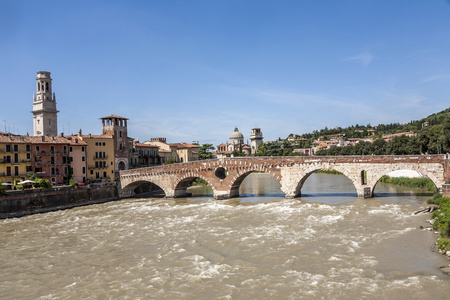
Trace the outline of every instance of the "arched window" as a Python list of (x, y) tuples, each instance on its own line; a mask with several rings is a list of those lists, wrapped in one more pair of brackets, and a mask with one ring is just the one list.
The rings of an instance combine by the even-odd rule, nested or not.
[(46, 89), (48, 92), (49, 88), (49, 84), (50, 83), (46, 82)]
[(40, 91), (41, 86), (39, 82), (38, 83), (38, 91)]

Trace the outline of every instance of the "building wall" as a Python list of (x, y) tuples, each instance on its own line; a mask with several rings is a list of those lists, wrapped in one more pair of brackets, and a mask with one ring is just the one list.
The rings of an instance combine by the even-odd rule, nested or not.
[[(24, 137), (14, 137), (9, 141), (0, 141), (0, 180), (4, 183), (13, 183), (15, 179), (20, 179), (20, 181), (25, 180), (27, 172), (31, 170), (31, 144), (19, 140)], [(5, 140), (10, 138), (4, 137)]]
[(69, 150), (69, 143), (65, 144), (57, 143), (40, 143), (32, 142), (32, 147), (31, 147), (33, 159), (32, 164), (33, 170), (39, 178), (48, 179), (50, 183), (55, 185), (62, 184), (69, 184), (69, 169), (70, 165)]
[(72, 143), (69, 147), (69, 153), (72, 170), (72, 176), (75, 181), (80, 183), (85, 182), (88, 178), (87, 151), (87, 147), (84, 142), (83, 145)]
[(87, 154), (86, 152), (87, 159), (88, 171), (87, 178), (92, 182), (98, 182), (102, 181), (104, 182), (113, 181), (115, 177), (115, 170), (114, 147), (114, 138), (106, 136), (105, 137), (95, 136), (82, 136), (83, 141), (87, 143)]

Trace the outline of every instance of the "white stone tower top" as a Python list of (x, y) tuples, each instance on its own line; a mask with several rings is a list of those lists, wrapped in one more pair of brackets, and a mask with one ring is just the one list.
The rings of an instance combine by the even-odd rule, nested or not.
[(254, 155), (258, 150), (258, 148), (261, 143), (263, 139), (263, 135), (260, 128), (253, 128), (251, 132), (251, 137), (250, 135), (251, 143), (251, 154)]
[(52, 93), (52, 80), (50, 74), (52, 73), (45, 71), (38, 71), (36, 79), (36, 92), (33, 96), (33, 120), (34, 136), (57, 136), (57, 116), (56, 101), (55, 93)]

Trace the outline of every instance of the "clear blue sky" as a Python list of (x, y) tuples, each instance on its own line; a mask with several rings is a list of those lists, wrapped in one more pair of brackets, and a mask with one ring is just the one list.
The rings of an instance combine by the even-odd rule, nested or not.
[(101, 1), (42, 1), (0, 0), (0, 78), (1, 96), (0, 131), (6, 129), (19, 134), (32, 133), (32, 99), (37, 71), (51, 71), (58, 110), (58, 131), (67, 134), (79, 132), (97, 134), (101, 132), (100, 117), (114, 114), (129, 118), (129, 135), (141, 141), (154, 137), (167, 137), (169, 142), (210, 142), (216, 145), (226, 141), (236, 125), (248, 139), (252, 127), (261, 127), (266, 141), (294, 133), (301, 134), (326, 127), (403, 122), (419, 119), (450, 106), (450, 2), (443, 0), (323, 0), (267, 1), (263, 0)]

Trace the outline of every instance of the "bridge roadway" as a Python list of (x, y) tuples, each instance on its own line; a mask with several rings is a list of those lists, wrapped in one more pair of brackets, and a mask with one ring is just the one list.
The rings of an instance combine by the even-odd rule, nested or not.
[(280, 182), (282, 190), (287, 198), (300, 197), (303, 184), (310, 175), (317, 170), (335, 170), (342, 173), (351, 180), (356, 190), (358, 197), (367, 198), (373, 197), (374, 188), (381, 177), (395, 170), (413, 170), (431, 179), (439, 190), (449, 191), (445, 182), (450, 182), (450, 159), (449, 154), (444, 155), (385, 156), (306, 156), (284, 157), (241, 157), (205, 160), (120, 171), (120, 195), (124, 197), (134, 195), (135, 188), (143, 182), (150, 182), (160, 187), (168, 198), (187, 196), (186, 189), (194, 179), (200, 178), (208, 182), (212, 189), (215, 199), (227, 199), (239, 196), (239, 186), (250, 173), (260, 171), (271, 174)]

